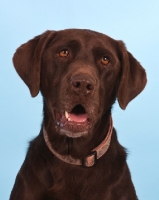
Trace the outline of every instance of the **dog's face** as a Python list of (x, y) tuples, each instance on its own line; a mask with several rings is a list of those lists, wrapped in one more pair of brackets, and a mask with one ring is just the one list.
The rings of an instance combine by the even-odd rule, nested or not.
[(35, 96), (40, 89), (44, 99), (45, 109), (50, 117), (54, 126), (59, 134), (74, 138), (84, 136), (93, 133), (94, 130), (104, 114), (110, 111), (112, 105), (118, 97), (120, 107), (124, 109), (131, 99), (133, 99), (144, 87), (146, 83), (146, 78), (145, 71), (130, 53), (126, 49), (124, 45), (121, 41), (117, 41), (103, 34), (87, 30), (70, 29), (65, 31), (53, 32), (49, 31), (37, 37), (20, 47), (15, 54), (14, 58), (14, 62), (16, 69), (31, 91), (32, 96)]
[(95, 32), (77, 30), (72, 32), (72, 30), (57, 32), (49, 45), (43, 55), (41, 71), (41, 90), (47, 106), (56, 123), (56, 127), (60, 134), (64, 134), (70, 137), (78, 137), (89, 134), (101, 117), (111, 106), (115, 99), (116, 95), (120, 69), (121, 68), (116, 49), (116, 43), (111, 39), (101, 34), (93, 33)]

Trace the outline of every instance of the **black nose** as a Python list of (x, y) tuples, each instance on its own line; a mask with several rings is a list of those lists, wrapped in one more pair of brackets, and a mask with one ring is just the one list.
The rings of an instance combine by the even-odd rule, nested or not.
[(71, 84), (73, 91), (77, 94), (81, 95), (85, 95), (92, 94), (92, 93), (94, 90), (94, 82), (93, 78), (88, 75), (83, 74), (79, 74), (74, 76), (71, 78)]

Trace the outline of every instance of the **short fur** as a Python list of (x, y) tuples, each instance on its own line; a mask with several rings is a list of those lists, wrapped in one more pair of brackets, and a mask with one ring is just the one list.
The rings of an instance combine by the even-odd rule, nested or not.
[[(112, 106), (117, 98), (121, 108), (125, 109), (128, 103), (140, 93), (144, 88), (146, 84), (146, 75), (145, 71), (139, 63), (127, 50), (123, 42), (115, 40), (103, 34), (89, 30), (70, 29), (59, 31), (47, 31), (31, 40), (19, 47), (14, 55), (13, 60), (15, 68), (20, 76), (29, 88), (32, 96), (35, 97), (40, 90), (44, 101), (43, 113), (44, 111), (42, 126), (44, 126), (48, 134), (51, 145), (60, 154), (65, 155), (69, 154), (75, 158), (85, 158), (91, 151), (91, 150), (101, 143), (106, 136), (109, 126), (109, 122)], [(126, 161), (126, 151), (118, 142), (115, 128), (113, 131), (111, 142), (108, 150), (97, 162), (93, 167), (87, 168), (82, 167), (65, 163), (57, 158), (51, 153), (46, 144), (43, 137), (42, 127), (39, 135), (31, 142), (24, 162), (16, 178), (15, 184), (11, 193), (10, 200), (92, 200), (136, 200), (137, 198)], [(86, 135), (79, 137), (68, 137), (65, 132), (60, 132), (60, 128), (57, 126), (55, 111), (62, 113), (66, 111), (71, 112), (73, 106), (81, 104), (83, 106), (92, 123)], [(75, 90), (73, 83), (74, 79), (80, 79), (82, 86), (82, 90)], [(66, 49), (69, 51), (69, 55), (65, 57), (61, 57), (59, 52)], [(73, 127), (68, 129), (72, 131), (73, 136), (76, 136), (77, 128)], [(108, 65), (101, 62), (103, 57), (109, 60)], [(87, 87), (86, 82), (90, 83), (91, 87)], [(83, 92), (86, 88), (86, 93)]]

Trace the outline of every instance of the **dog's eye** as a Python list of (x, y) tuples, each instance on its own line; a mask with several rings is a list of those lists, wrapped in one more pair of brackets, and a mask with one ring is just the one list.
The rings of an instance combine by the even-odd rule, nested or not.
[(110, 61), (107, 56), (103, 56), (102, 60), (101, 58), (101, 63), (105, 65), (108, 65)]
[(68, 49), (64, 49), (60, 51), (59, 54), (60, 57), (68, 57), (69, 53)]

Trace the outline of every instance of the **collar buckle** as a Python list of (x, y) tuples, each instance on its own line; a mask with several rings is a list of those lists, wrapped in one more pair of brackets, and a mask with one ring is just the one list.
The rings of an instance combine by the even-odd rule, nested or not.
[(83, 167), (87, 167), (87, 168), (91, 167), (95, 165), (97, 160), (97, 151), (92, 151), (88, 156), (83, 159), (82, 160), (82, 165)]

